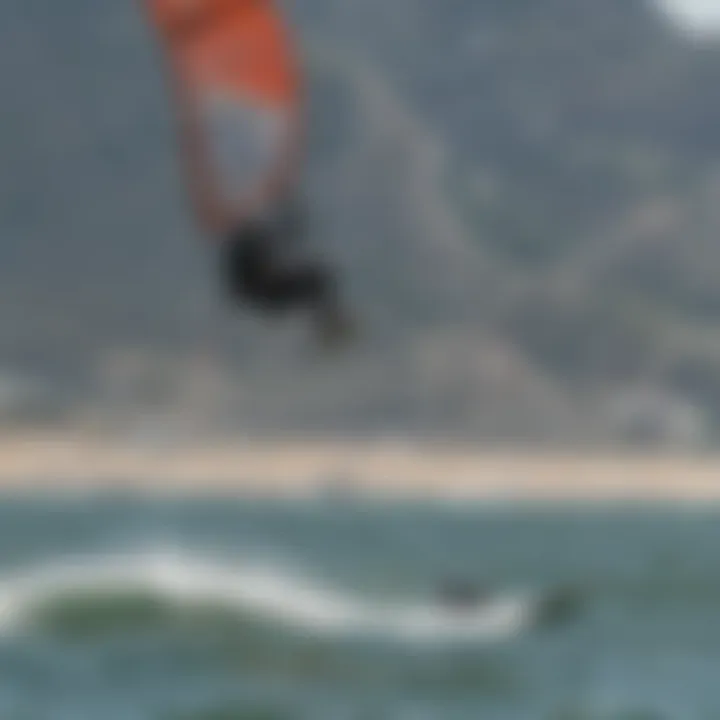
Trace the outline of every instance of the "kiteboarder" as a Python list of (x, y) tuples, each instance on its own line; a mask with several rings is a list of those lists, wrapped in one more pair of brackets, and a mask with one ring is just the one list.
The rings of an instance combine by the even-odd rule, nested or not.
[(338, 341), (346, 336), (350, 328), (339, 298), (336, 278), (331, 270), (321, 262), (297, 256), (298, 252), (287, 244), (296, 244), (301, 240), (304, 229), (298, 214), (290, 209), (284, 209), (283, 219), (271, 218), (249, 219), (239, 224), (221, 243), (221, 268), (225, 290), (232, 301), (245, 303), (265, 313), (276, 315), (297, 311), (309, 311), (321, 337), (326, 342)]
[(336, 278), (322, 262), (299, 257), (303, 229), (293, 199), (298, 195), (304, 109), (301, 70), (282, 16), (272, 0), (147, 0), (152, 21), (163, 40), (176, 99), (188, 179), (197, 214), (206, 231), (219, 240), (223, 287), (230, 298), (272, 315), (300, 310), (310, 312), (323, 339), (333, 341), (346, 337), (349, 326), (340, 304)]

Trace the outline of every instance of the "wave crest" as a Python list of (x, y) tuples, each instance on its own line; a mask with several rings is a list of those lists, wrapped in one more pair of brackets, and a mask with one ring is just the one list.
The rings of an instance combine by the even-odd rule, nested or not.
[(82, 600), (83, 607), (90, 607), (93, 601), (134, 598), (142, 605), (172, 609), (212, 608), (235, 615), (320, 635), (373, 637), (418, 642), (485, 642), (512, 637), (536, 623), (542, 611), (542, 601), (526, 595), (497, 596), (473, 609), (455, 612), (436, 603), (394, 602), (371, 599), (330, 587), (300, 574), (269, 564), (227, 562), (193, 553), (161, 550), (64, 559), (10, 576), (0, 577), (0, 632), (7, 634), (27, 628), (43, 609), (51, 608), (69, 600)]

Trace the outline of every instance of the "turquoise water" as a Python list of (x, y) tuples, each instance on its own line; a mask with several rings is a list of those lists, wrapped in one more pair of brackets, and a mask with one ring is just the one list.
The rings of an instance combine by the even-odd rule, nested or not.
[[(53, 719), (272, 720), (497, 719), (720, 718), (720, 581), (717, 574), (720, 516), (699, 510), (526, 509), (374, 504), (201, 502), (67, 499), (6, 501), (0, 505), (0, 717), (4, 720)], [(438, 597), (438, 586), (457, 577), (484, 589), (483, 600), (474, 608), (447, 608)]]

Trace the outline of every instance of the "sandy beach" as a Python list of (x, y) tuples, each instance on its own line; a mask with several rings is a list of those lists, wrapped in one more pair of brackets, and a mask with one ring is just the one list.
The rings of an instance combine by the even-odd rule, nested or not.
[(464, 446), (407, 444), (395, 442), (337, 442), (299, 441), (196, 444), (189, 442), (151, 446), (78, 435), (33, 434), (0, 437), (0, 492), (7, 494), (45, 490), (122, 491), (169, 494), (232, 494), (252, 496), (310, 496), (321, 492), (453, 499), (555, 501), (720, 501), (720, 457), (698, 456), (546, 452), (505, 449), (490, 450)]

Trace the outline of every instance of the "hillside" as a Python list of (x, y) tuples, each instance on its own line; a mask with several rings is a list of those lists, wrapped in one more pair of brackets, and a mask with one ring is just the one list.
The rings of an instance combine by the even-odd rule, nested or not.
[(186, 417), (193, 427), (285, 432), (436, 433), (490, 440), (596, 443), (651, 440), (691, 443), (714, 441), (720, 421), (719, 245), (720, 47), (692, 45), (642, 0), (409, 0), (349, 2), (297, 0), (289, 7), (304, 45), (312, 90), (311, 157), (306, 183), (315, 239), (339, 263), (366, 331), (358, 350), (337, 362), (319, 360), (303, 349), (299, 328), (268, 329), (250, 318), (230, 316), (213, 292), (213, 261), (188, 216), (175, 155), (173, 123), (154, 44), (134, 3), (101, 6), (86, 0), (8, 0), (0, 33), (0, 92), (3, 98), (0, 185), (0, 359), (9, 378), (26, 377), (42, 385), (44, 400), (11, 412), (36, 418), (51, 404), (53, 418), (98, 422), (108, 414)]

